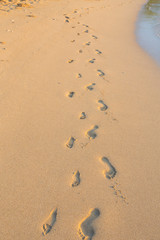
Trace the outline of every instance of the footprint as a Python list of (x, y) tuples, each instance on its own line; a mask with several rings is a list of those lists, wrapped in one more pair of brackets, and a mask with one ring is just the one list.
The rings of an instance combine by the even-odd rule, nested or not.
[(89, 46), (91, 43), (92, 42), (87, 42), (83, 44)]
[(71, 98), (74, 96), (75, 92), (70, 92), (66, 95)]
[(90, 60), (89, 59), (89, 63), (94, 63), (96, 59), (94, 58)]
[(77, 140), (75, 138), (71, 136), (68, 140), (66, 144), (66, 145), (68, 148), (72, 148), (74, 144), (74, 142)]
[(98, 37), (94, 35), (92, 35), (92, 38), (97, 39), (98, 39)]
[(96, 124), (95, 126), (94, 126), (89, 130), (86, 132), (86, 134), (89, 139), (95, 139), (97, 135), (95, 131), (95, 130), (99, 128)]
[(56, 221), (57, 213), (57, 209), (53, 209), (48, 217), (42, 226), (42, 233), (43, 235), (47, 235), (51, 230), (53, 226)]
[(102, 70), (98, 69), (97, 72), (97, 74), (101, 77), (103, 77), (105, 74)]
[(82, 74), (78, 73), (76, 77), (77, 78), (82, 78)]
[(83, 51), (81, 49), (77, 52), (82, 53)]
[(66, 62), (71, 63), (75, 61), (72, 59), (70, 59)]
[(90, 31), (86, 30), (82, 32), (87, 33)]
[(86, 116), (85, 112), (81, 112), (80, 117), (80, 119), (85, 119), (86, 117)]
[(117, 171), (116, 170), (112, 165), (109, 160), (108, 158), (104, 157), (103, 158), (102, 156), (101, 161), (105, 164), (106, 170), (104, 170), (104, 173), (103, 171), (105, 177), (109, 179), (113, 178), (116, 174)]
[(92, 91), (93, 90), (95, 85), (97, 84), (93, 83), (91, 85), (90, 83), (87, 87), (86, 85), (86, 89)]
[(75, 171), (73, 174), (72, 179), (72, 185), (71, 183), (72, 187), (75, 187), (79, 185), (80, 183), (80, 172), (79, 171)]
[(103, 53), (99, 50), (97, 49), (96, 48), (95, 52), (100, 55), (101, 54)]
[(75, 40), (71, 40), (71, 42), (75, 42)]
[(102, 101), (104, 100), (98, 100), (98, 103), (102, 104), (102, 106), (98, 108), (102, 111), (103, 111), (107, 110), (108, 106)]
[(87, 217), (85, 217), (79, 225), (78, 229), (78, 233), (80, 237), (84, 240), (91, 240), (94, 234), (95, 234), (94, 230), (92, 226), (92, 222), (100, 215), (100, 213), (99, 209), (95, 208), (93, 209), (91, 209)]
[(89, 26), (85, 24), (82, 24), (82, 26), (84, 26), (88, 28)]

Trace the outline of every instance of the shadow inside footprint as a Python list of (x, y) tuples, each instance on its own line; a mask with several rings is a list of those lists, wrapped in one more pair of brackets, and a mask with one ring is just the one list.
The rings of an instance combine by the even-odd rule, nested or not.
[(99, 209), (95, 208), (93, 209), (91, 209), (87, 217), (85, 217), (79, 225), (78, 232), (79, 235), (82, 239), (91, 240), (94, 234), (95, 234), (94, 230), (92, 226), (92, 222), (98, 217), (99, 217), (100, 213)]
[(112, 179), (114, 176), (115, 178), (115, 176), (117, 172), (113, 165), (111, 164), (108, 158), (104, 157), (101, 158), (102, 163), (104, 163), (106, 168), (107, 169), (103, 171), (105, 177), (109, 179)]
[(57, 209), (53, 209), (48, 217), (42, 226), (42, 235), (47, 235), (51, 230), (53, 226), (56, 221), (57, 213)]

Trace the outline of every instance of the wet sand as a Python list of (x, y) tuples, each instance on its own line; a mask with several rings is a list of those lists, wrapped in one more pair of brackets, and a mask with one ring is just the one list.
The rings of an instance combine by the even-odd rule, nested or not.
[(160, 177), (159, 173), (160, 139), (160, 114), (159, 110), (160, 100), (159, 90), (160, 86), (160, 70), (151, 58), (137, 44), (135, 34), (135, 26), (137, 15), (144, 1), (140, 0), (132, 1), (121, 0), (113, 1), (50, 1), (42, 1), (30, 8), (14, 9), (8, 12), (1, 11), (0, 40), (0, 102), (1, 106), (0, 111), (0, 149), (1, 153), (0, 184), (1, 193), (0, 204), (1, 209), (0, 220), (1, 225), (0, 238), (4, 240), (17, 239), (27, 240), (55, 239), (59, 240), (64, 239), (76, 240), (81, 239), (122, 240), (126, 239), (139, 240), (159, 240), (160, 233), (159, 222), (160, 207), (159, 194)]

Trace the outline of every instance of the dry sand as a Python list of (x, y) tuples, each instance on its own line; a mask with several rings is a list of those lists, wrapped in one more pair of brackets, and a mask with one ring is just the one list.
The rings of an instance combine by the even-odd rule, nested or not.
[(160, 240), (159, 218), (160, 214), (160, 176), (159, 172), (160, 142), (160, 93), (160, 69), (155, 63), (136, 43), (134, 31), (137, 14), (144, 1), (140, 0), (129, 1), (125, 0), (83, 1), (84, 0), (54, 1), (49, 0), (36, 3), (31, 7), (25, 8), (18, 7), (11, 10), (6, 6), (0, 7), (0, 45), (0, 156), (0, 222), (1, 226), (0, 239), (6, 240), (53, 239), (60, 240), (64, 239), (75, 240), (82, 238), (106, 240)]

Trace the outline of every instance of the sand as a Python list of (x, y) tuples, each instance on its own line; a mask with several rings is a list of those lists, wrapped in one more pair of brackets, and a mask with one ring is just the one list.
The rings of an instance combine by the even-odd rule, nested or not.
[(81, 0), (57, 1), (48, 0), (37, 2), (28, 7), (18, 7), (8, 11), (0, 11), (1, 24), (0, 29), (0, 151), (0, 194), (0, 221), (1, 225), (0, 238), (4, 240), (53, 239), (60, 240), (64, 239), (77, 240), (83, 238), (87, 239), (116, 240), (159, 240), (160, 236), (159, 220), (160, 212), (160, 176), (159, 172), (160, 142), (160, 92), (160, 69), (152, 59), (138, 46), (134, 32), (137, 15), (144, 1), (140, 0), (129, 1), (123, 0), (85, 1)]

